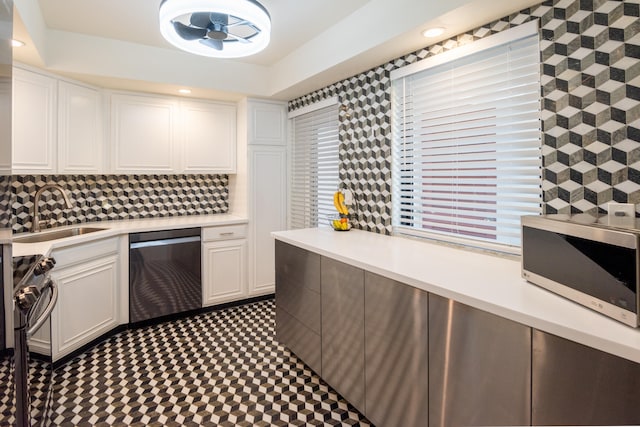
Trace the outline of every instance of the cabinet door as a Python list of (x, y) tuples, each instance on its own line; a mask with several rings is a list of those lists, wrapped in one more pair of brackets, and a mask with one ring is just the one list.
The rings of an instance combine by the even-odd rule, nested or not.
[(14, 67), (13, 74), (13, 122), (12, 167), (14, 173), (20, 174), (29, 173), (37, 173), (52, 174), (56, 172), (55, 155), (57, 148), (55, 143), (56, 137), (56, 92), (57, 84), (56, 79)]
[(177, 168), (176, 155), (178, 154), (175, 149), (176, 143), (177, 102), (170, 99), (157, 97), (117, 94), (112, 94), (111, 99), (111, 130), (112, 168), (114, 173), (175, 173)]
[(429, 299), (429, 427), (484, 426), (513, 426), (530, 425), (531, 399), (531, 328), (451, 300), (430, 294)]
[(203, 305), (208, 306), (240, 299), (246, 296), (245, 262), (246, 256), (246, 239), (203, 243)]
[(286, 230), (286, 194), (287, 190), (286, 173), (287, 166), (286, 159), (286, 147), (279, 147), (258, 146), (249, 148), (250, 221), (250, 238), (251, 236), (249, 294), (253, 296), (275, 292), (275, 271), (274, 240), (270, 232)]
[(199, 102), (185, 102), (181, 104), (182, 126), (181, 134), (182, 140), (182, 173), (236, 173), (236, 109), (233, 105)]
[(317, 373), (321, 375), (321, 307), (320, 284), (320, 255), (276, 240), (275, 252), (276, 260), (276, 334), (278, 341), (285, 345)]
[(322, 348), (322, 377), (347, 400), (359, 410), (365, 414), (364, 315), (364, 271), (355, 267), (322, 256), (321, 264)]
[(103, 157), (104, 153), (102, 121), (102, 99), (100, 93), (94, 89), (66, 82), (60, 81), (58, 85), (58, 172), (63, 173), (91, 173), (96, 174), (104, 172)]
[(66, 268), (54, 269), (51, 275), (58, 285), (59, 293), (58, 303), (51, 314), (52, 356), (54, 361), (90, 342), (118, 325), (118, 268), (118, 258), (116, 254)]
[(248, 143), (251, 145), (286, 145), (287, 141), (286, 130), (286, 117), (287, 115), (286, 104), (256, 101), (252, 100), (249, 103), (249, 134)]
[(412, 287), (369, 272), (365, 272), (365, 337), (366, 417), (376, 425), (406, 427), (418, 427), (426, 425), (428, 415), (428, 293)]
[(532, 421), (533, 425), (640, 425), (640, 364), (623, 359), (544, 332), (534, 330), (533, 338)]

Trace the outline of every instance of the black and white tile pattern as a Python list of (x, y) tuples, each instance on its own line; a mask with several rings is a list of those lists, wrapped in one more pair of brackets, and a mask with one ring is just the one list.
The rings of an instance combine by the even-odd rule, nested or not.
[(532, 20), (540, 20), (541, 82), (543, 133), (543, 208), (546, 213), (606, 212), (608, 201), (640, 203), (640, 27), (638, 0), (549, 0), (445, 41), (429, 46), (365, 72), (289, 102), (290, 111), (336, 95), (344, 108), (340, 111), (340, 180), (343, 186), (352, 189), (356, 197), (358, 217), (354, 224), (358, 228), (381, 233), (391, 234), (391, 128), (391, 88), (389, 74), (392, 70)]
[(11, 228), (11, 204), (12, 206), (11, 197), (11, 176), (7, 175), (0, 175), (0, 228)]
[(12, 226), (14, 233), (30, 231), (33, 208), (33, 199), (36, 191), (45, 184), (58, 184), (66, 190), (72, 203), (72, 209), (66, 209), (59, 194), (44, 192), (40, 205), (41, 218), (48, 218), (52, 227), (97, 221), (224, 213), (228, 211), (228, 175), (19, 175), (13, 177), (11, 184), (12, 202)]
[[(142, 426), (261, 426), (310, 425), (370, 425), (368, 421), (292, 354), (275, 340), (275, 305), (272, 299), (138, 329), (122, 332), (59, 368), (54, 372), (49, 425), (58, 426), (121, 425)], [(5, 400), (0, 392), (0, 426), (11, 420), (2, 404)]]

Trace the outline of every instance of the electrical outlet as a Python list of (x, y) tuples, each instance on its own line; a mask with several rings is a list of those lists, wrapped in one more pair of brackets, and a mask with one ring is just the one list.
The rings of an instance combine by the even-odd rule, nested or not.
[(344, 197), (344, 201), (345, 205), (349, 206), (353, 204), (353, 195), (351, 191), (347, 189), (343, 190)]
[(615, 217), (616, 218), (624, 217), (631, 218), (635, 218), (635, 205), (630, 203), (625, 203), (609, 202), (607, 207), (608, 213), (609, 218)]

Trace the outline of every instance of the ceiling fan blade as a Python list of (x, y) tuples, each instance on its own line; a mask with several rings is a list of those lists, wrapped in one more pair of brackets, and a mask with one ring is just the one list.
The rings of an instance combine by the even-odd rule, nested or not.
[(176, 32), (180, 37), (186, 40), (194, 40), (203, 38), (207, 35), (207, 30), (203, 28), (195, 28), (185, 25), (178, 21), (173, 21), (173, 25)]
[(244, 20), (237, 20), (237, 21), (232, 23), (228, 23), (227, 26), (230, 27), (241, 25), (248, 25), (252, 26), (253, 25), (250, 21)]
[(229, 15), (220, 13), (215, 13), (215, 12), (210, 14), (210, 21), (214, 23), (219, 23), (223, 25), (228, 25), (229, 17)]
[(243, 38), (235, 35), (231, 33), (229, 33), (228, 32), (227, 37), (238, 41), (244, 44), (252, 43), (252, 41), (251, 40), (247, 38)]
[(222, 40), (212, 39), (203, 39), (199, 42), (202, 43), (202, 44), (220, 51), (224, 50), (223, 49), (223, 42)]
[(207, 28), (209, 25), (211, 21), (210, 20), (210, 13), (208, 12), (196, 12), (191, 15), (190, 20), (191, 25), (195, 27), (203, 28)]

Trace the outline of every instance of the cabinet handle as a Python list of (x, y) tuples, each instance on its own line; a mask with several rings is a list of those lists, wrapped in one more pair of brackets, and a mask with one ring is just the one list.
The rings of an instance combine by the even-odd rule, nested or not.
[(224, 232), (219, 234), (221, 235), (219, 236), (229, 236), (234, 235), (234, 232)]

